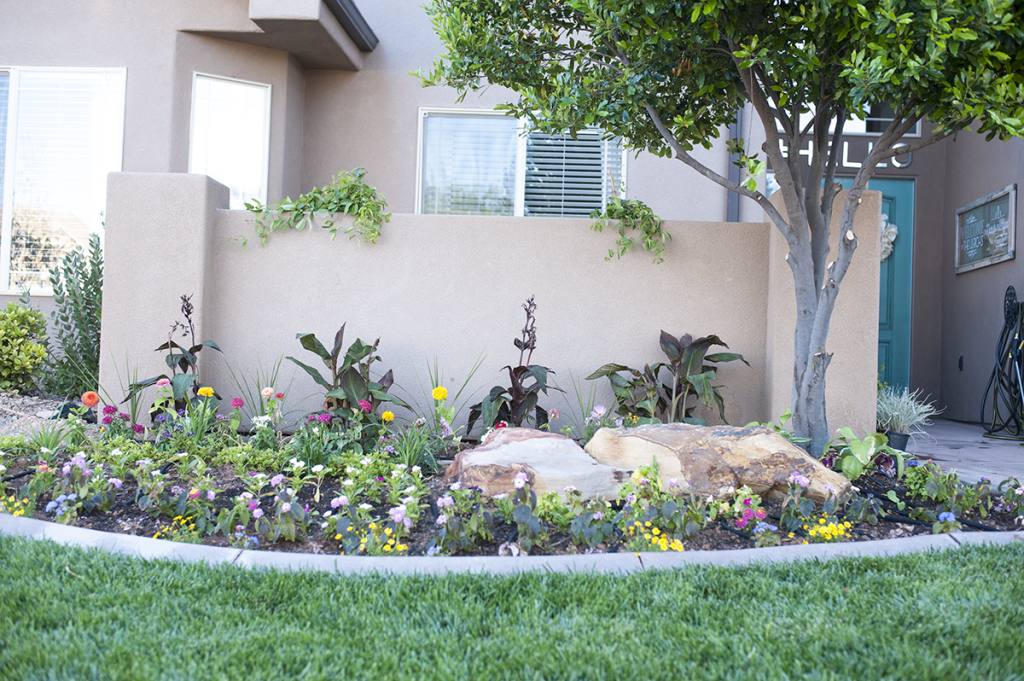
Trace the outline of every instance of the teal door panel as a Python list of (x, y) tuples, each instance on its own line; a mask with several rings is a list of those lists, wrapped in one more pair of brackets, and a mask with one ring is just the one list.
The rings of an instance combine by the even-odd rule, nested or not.
[[(882, 192), (882, 205), (883, 225), (894, 225), (897, 233), (892, 245), (892, 252), (880, 265), (878, 365), (880, 379), (889, 384), (900, 388), (909, 386), (911, 321), (913, 232), (914, 218), (914, 179), (873, 179), (869, 182), (868, 189)], [(852, 183), (852, 178), (842, 178), (841, 181), (846, 188)]]

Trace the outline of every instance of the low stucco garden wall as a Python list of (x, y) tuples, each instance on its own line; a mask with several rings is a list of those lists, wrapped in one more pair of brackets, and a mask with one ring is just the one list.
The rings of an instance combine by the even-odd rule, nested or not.
[[(203, 379), (227, 398), (235, 394), (222, 366), (226, 360), (236, 372), (251, 374), (259, 358), (266, 365), (287, 354), (319, 367), (319, 360), (299, 346), (296, 333), (314, 332), (328, 347), (339, 326), (347, 322), (345, 342), (380, 339), (378, 370), (393, 369), (397, 384), (422, 404), (429, 389), (427, 367), (435, 361), (444, 369), (449, 389), (457, 388), (482, 353), (486, 354), (470, 385), (478, 401), (493, 384), (508, 382), (501, 367), (519, 362), (513, 343), (525, 321), (522, 303), (535, 295), (538, 343), (532, 361), (556, 371), (555, 382), (567, 391), (568, 403), (558, 395), (542, 405), (579, 411), (570, 376), (580, 380), (608, 361), (638, 367), (664, 359), (658, 344), (659, 332), (718, 335), (751, 363), (722, 364), (719, 375), (730, 424), (773, 418), (786, 408), (792, 376), (792, 278), (773, 227), (763, 223), (672, 222), (665, 225), (673, 237), (660, 266), (640, 249), (617, 261), (604, 261), (615, 234), (590, 232), (588, 219), (394, 215), (376, 245), (357, 243), (340, 236), (333, 244), (323, 230), (274, 234), (262, 248), (245, 211), (227, 211), (227, 189), (204, 175), (117, 173), (110, 176), (108, 190), (101, 385), (113, 397), (123, 394), (117, 374), (137, 365), (140, 377), (164, 373), (163, 352), (155, 352), (180, 314), (180, 295), (192, 294), (197, 313), (197, 340), (213, 339), (225, 354), (203, 351)], [(878, 294), (877, 245), (872, 261), (869, 245), (877, 242), (879, 202), (868, 198), (859, 215), (860, 249), (838, 302), (829, 348), (836, 356), (829, 373), (830, 425), (873, 430)], [(310, 411), (318, 407), (320, 390), (302, 371), (286, 360), (282, 365), (283, 384), (294, 376), (289, 402)], [(612, 403), (605, 379), (600, 380), (598, 402)], [(233, 237), (248, 236), (247, 249)]]

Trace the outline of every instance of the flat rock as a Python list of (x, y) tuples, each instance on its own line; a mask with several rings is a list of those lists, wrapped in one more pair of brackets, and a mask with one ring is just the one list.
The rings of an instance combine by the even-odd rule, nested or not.
[(801, 449), (768, 427), (697, 426), (674, 423), (614, 429), (602, 428), (584, 448), (597, 462), (616, 468), (632, 470), (656, 460), (663, 486), (672, 478), (676, 478), (681, 493), (702, 496), (728, 497), (738, 486), (747, 485), (756, 493), (769, 498), (782, 498), (788, 489), (788, 478), (795, 470), (809, 479), (808, 496), (818, 502), (826, 500), (826, 485), (831, 485), (839, 495), (846, 495), (851, 487), (849, 480), (840, 473), (828, 469)]
[(446, 471), (446, 478), (461, 482), (463, 486), (479, 488), (486, 497), (515, 492), (513, 483), (517, 473), (524, 472), (528, 475), (532, 490), (539, 496), (551, 490), (563, 496), (565, 487), (571, 486), (580, 491), (584, 499), (614, 499), (620, 486), (628, 479), (631, 471), (597, 462), (574, 441), (562, 435), (526, 428), (505, 428), (496, 430), (478, 447), (460, 452)]

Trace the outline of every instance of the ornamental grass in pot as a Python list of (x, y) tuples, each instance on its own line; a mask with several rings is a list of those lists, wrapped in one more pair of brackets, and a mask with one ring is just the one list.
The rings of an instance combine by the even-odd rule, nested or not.
[(893, 448), (905, 451), (908, 442), (911, 435), (923, 433), (923, 427), (931, 424), (931, 418), (942, 412), (931, 403), (920, 398), (920, 390), (910, 392), (908, 388), (897, 388), (893, 386), (885, 385), (878, 389), (876, 415), (877, 429), (888, 437), (888, 444)]

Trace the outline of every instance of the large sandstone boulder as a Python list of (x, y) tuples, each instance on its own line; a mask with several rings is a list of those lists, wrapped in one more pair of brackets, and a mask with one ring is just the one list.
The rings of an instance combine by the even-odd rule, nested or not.
[(808, 496), (819, 503), (826, 498), (826, 485), (831, 485), (841, 496), (849, 492), (851, 485), (845, 476), (829, 469), (770, 428), (764, 427), (697, 426), (674, 423), (638, 426), (634, 428), (600, 429), (584, 449), (598, 462), (613, 467), (632, 470), (656, 460), (664, 486), (675, 477), (683, 494), (724, 497), (745, 484), (756, 493), (771, 498), (781, 498), (787, 491), (789, 477), (795, 470), (809, 479)]
[(592, 458), (574, 441), (562, 435), (525, 428), (505, 428), (494, 431), (483, 444), (473, 449), (460, 452), (446, 471), (446, 478), (461, 482), (463, 486), (480, 488), (485, 496), (492, 497), (497, 494), (514, 492), (513, 482), (517, 473), (524, 472), (528, 474), (531, 487), (539, 496), (551, 490), (564, 496), (564, 488), (571, 486), (580, 491), (584, 499), (614, 499), (620, 486), (628, 479), (631, 471), (600, 464)]

